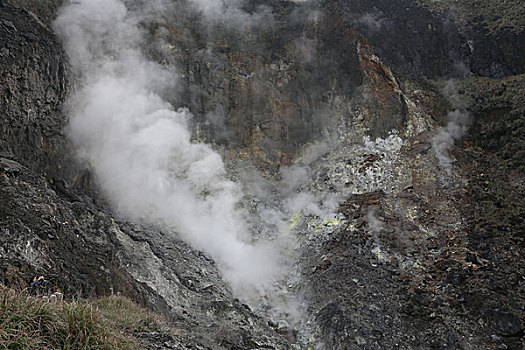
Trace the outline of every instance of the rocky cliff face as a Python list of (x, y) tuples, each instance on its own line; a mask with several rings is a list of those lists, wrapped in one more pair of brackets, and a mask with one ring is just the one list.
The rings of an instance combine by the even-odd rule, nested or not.
[(66, 96), (68, 84), (66, 71), (67, 60), (55, 36), (32, 14), (22, 9), (17, 9), (2, 5), (2, 86), (3, 84), (1, 112), (3, 116), (1, 149), (4, 153), (9, 153), (39, 171), (46, 172), (54, 172), (50, 170), (60, 164), (52, 164), (52, 155), (63, 151), (65, 142), (62, 132), (65, 122), (61, 115), (62, 104)]
[(287, 348), (286, 342), (263, 320), (234, 298), (220, 278), (212, 261), (174, 237), (167, 240), (162, 232), (115, 220), (103, 208), (97, 207), (89, 197), (69, 186), (78, 185), (79, 189), (91, 190), (86, 182), (75, 182), (83, 173), (75, 173), (77, 166), (71, 159), (63, 129), (66, 123), (62, 110), (68, 84), (65, 73), (66, 58), (60, 45), (50, 30), (33, 15), (25, 10), (2, 4), (1, 8), (3, 36), (3, 74), (4, 84), (3, 97), (2, 152), (0, 160), (1, 188), (1, 220), (2, 224), (1, 251), (2, 282), (8, 286), (24, 288), (32, 274), (44, 274), (53, 288), (59, 289), (71, 298), (123, 293), (167, 316), (178, 333), (153, 335), (145, 346), (149, 348), (160, 342), (166, 348), (184, 346), (207, 348)]
[[(302, 304), (300, 317), (293, 318), (291, 327), (257, 306), (253, 310), (235, 299), (208, 255), (196, 251), (160, 226), (145, 227), (114, 217), (87, 166), (78, 161), (65, 134), (64, 100), (76, 84), (65, 54), (49, 24), (61, 2), (3, 2), (0, 9), (0, 67), (2, 71), (0, 161), (0, 265), (4, 284), (23, 286), (31, 274), (44, 274), (68, 295), (97, 296), (119, 291), (168, 316), (181, 333), (171, 336), (172, 346), (207, 348), (429, 349), (436, 348), (465, 349), (497, 348), (519, 349), (524, 346), (525, 288), (523, 255), (524, 209), (523, 121), (525, 27), (511, 14), (524, 8), (519, 2), (499, 17), (489, 17), (487, 8), (468, 3), (448, 10), (428, 1), (267, 1), (263, 3), (247, 1), (235, 7), (233, 18), (226, 8), (213, 18), (184, 1), (173, 1), (160, 12), (153, 10), (140, 22), (148, 37), (144, 49), (149, 58), (178, 69), (181, 83), (165, 96), (174, 106), (186, 106), (194, 113), (193, 139), (211, 143), (223, 156), (233, 177), (245, 182), (246, 205), (256, 212), (299, 193), (312, 193), (317, 198), (338, 198), (337, 211), (287, 210), (290, 236), (294, 237), (294, 270), (282, 289)], [(268, 192), (253, 191), (241, 169), (254, 166)], [(287, 193), (281, 184), (289, 165), (304, 170), (301, 177)], [(141, 1), (126, 1), (131, 9), (141, 8)]]

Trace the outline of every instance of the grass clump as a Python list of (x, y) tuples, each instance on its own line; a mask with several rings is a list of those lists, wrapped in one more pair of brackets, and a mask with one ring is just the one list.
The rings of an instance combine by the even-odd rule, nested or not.
[(163, 323), (159, 318), (159, 316), (139, 306), (135, 303), (127, 298), (113, 296), (97, 299), (92, 301), (92, 305), (96, 307), (107, 323), (124, 331), (130, 333), (153, 331), (157, 331), (164, 327)]
[(134, 333), (139, 332), (159, 330), (163, 327), (160, 319), (155, 315), (123, 297), (105, 297), (101, 299), (66, 302), (56, 304), (5, 288), (0, 286), (0, 349), (18, 349), (22, 350), (45, 349), (62, 349), (66, 350), (81, 349), (85, 350), (94, 349), (141, 349), (138, 343), (133, 337)]

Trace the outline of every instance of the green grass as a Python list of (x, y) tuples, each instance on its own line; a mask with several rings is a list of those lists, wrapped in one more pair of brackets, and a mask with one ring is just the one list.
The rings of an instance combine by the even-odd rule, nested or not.
[(133, 333), (160, 330), (165, 326), (159, 317), (123, 297), (105, 297), (93, 300), (69, 301), (56, 304), (47, 302), (42, 299), (23, 294), (0, 286), (0, 349), (18, 349), (22, 350), (45, 349), (61, 349), (65, 350), (80, 349), (84, 350), (95, 349), (141, 349), (140, 345), (133, 339)]

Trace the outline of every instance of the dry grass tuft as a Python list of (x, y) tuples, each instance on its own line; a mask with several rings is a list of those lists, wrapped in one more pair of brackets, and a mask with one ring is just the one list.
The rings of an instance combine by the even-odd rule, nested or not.
[(105, 297), (98, 299), (56, 303), (50, 303), (42, 299), (38, 298), (0, 286), (0, 349), (22, 349), (26, 350), (39, 349), (102, 349), (106, 350), (121, 349), (140, 349), (139, 345), (134, 339), (132, 335), (137, 332), (147, 332), (160, 330), (164, 327), (161, 319), (154, 314), (140, 307), (131, 301), (123, 297)]

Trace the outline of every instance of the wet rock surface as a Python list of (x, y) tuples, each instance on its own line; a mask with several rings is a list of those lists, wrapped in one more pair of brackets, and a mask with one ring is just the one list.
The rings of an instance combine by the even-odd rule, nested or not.
[[(233, 297), (209, 258), (158, 228), (126, 223), (101, 205), (89, 172), (72, 160), (63, 130), (66, 120), (62, 110), (70, 79), (66, 58), (49, 25), (59, 2), (22, 2), (17, 9), (5, 1), (0, 4), (0, 69), (3, 88), (0, 92), (0, 270), (3, 284), (23, 287), (33, 274), (43, 274), (67, 296), (94, 296), (120, 292), (167, 316), (177, 333), (137, 335), (148, 349), (192, 348), (239, 349), (307, 347), (325, 349), (520, 349), (525, 346), (524, 185), (524, 124), (523, 29), (517, 25), (511, 30), (448, 15), (433, 7), (421, 7), (414, 1), (324, 1), (301, 4), (290, 1), (266, 1), (278, 26), (251, 29), (240, 34), (224, 23), (203, 32), (201, 18), (179, 0), (175, 10), (143, 24), (152, 39), (147, 53), (158, 60), (179, 67), (182, 86), (169, 97), (175, 105), (187, 105), (195, 114), (194, 138), (214, 142), (232, 162), (250, 160), (270, 178), (283, 166), (299, 160), (310, 142), (324, 141), (329, 148), (307, 164), (312, 177), (303, 189), (342, 196), (337, 219), (299, 215), (292, 231), (298, 238), (297, 278), (288, 288), (306, 303), (305, 322), (295, 329), (284, 321), (273, 324)], [(464, 138), (453, 150), (453, 172), (449, 175), (436, 160), (431, 141), (437, 126), (446, 123), (446, 113), (452, 108), (440, 89), (442, 78), (461, 77), (470, 71), (470, 78), (455, 81), (462, 98), (471, 101), (472, 126)]]

